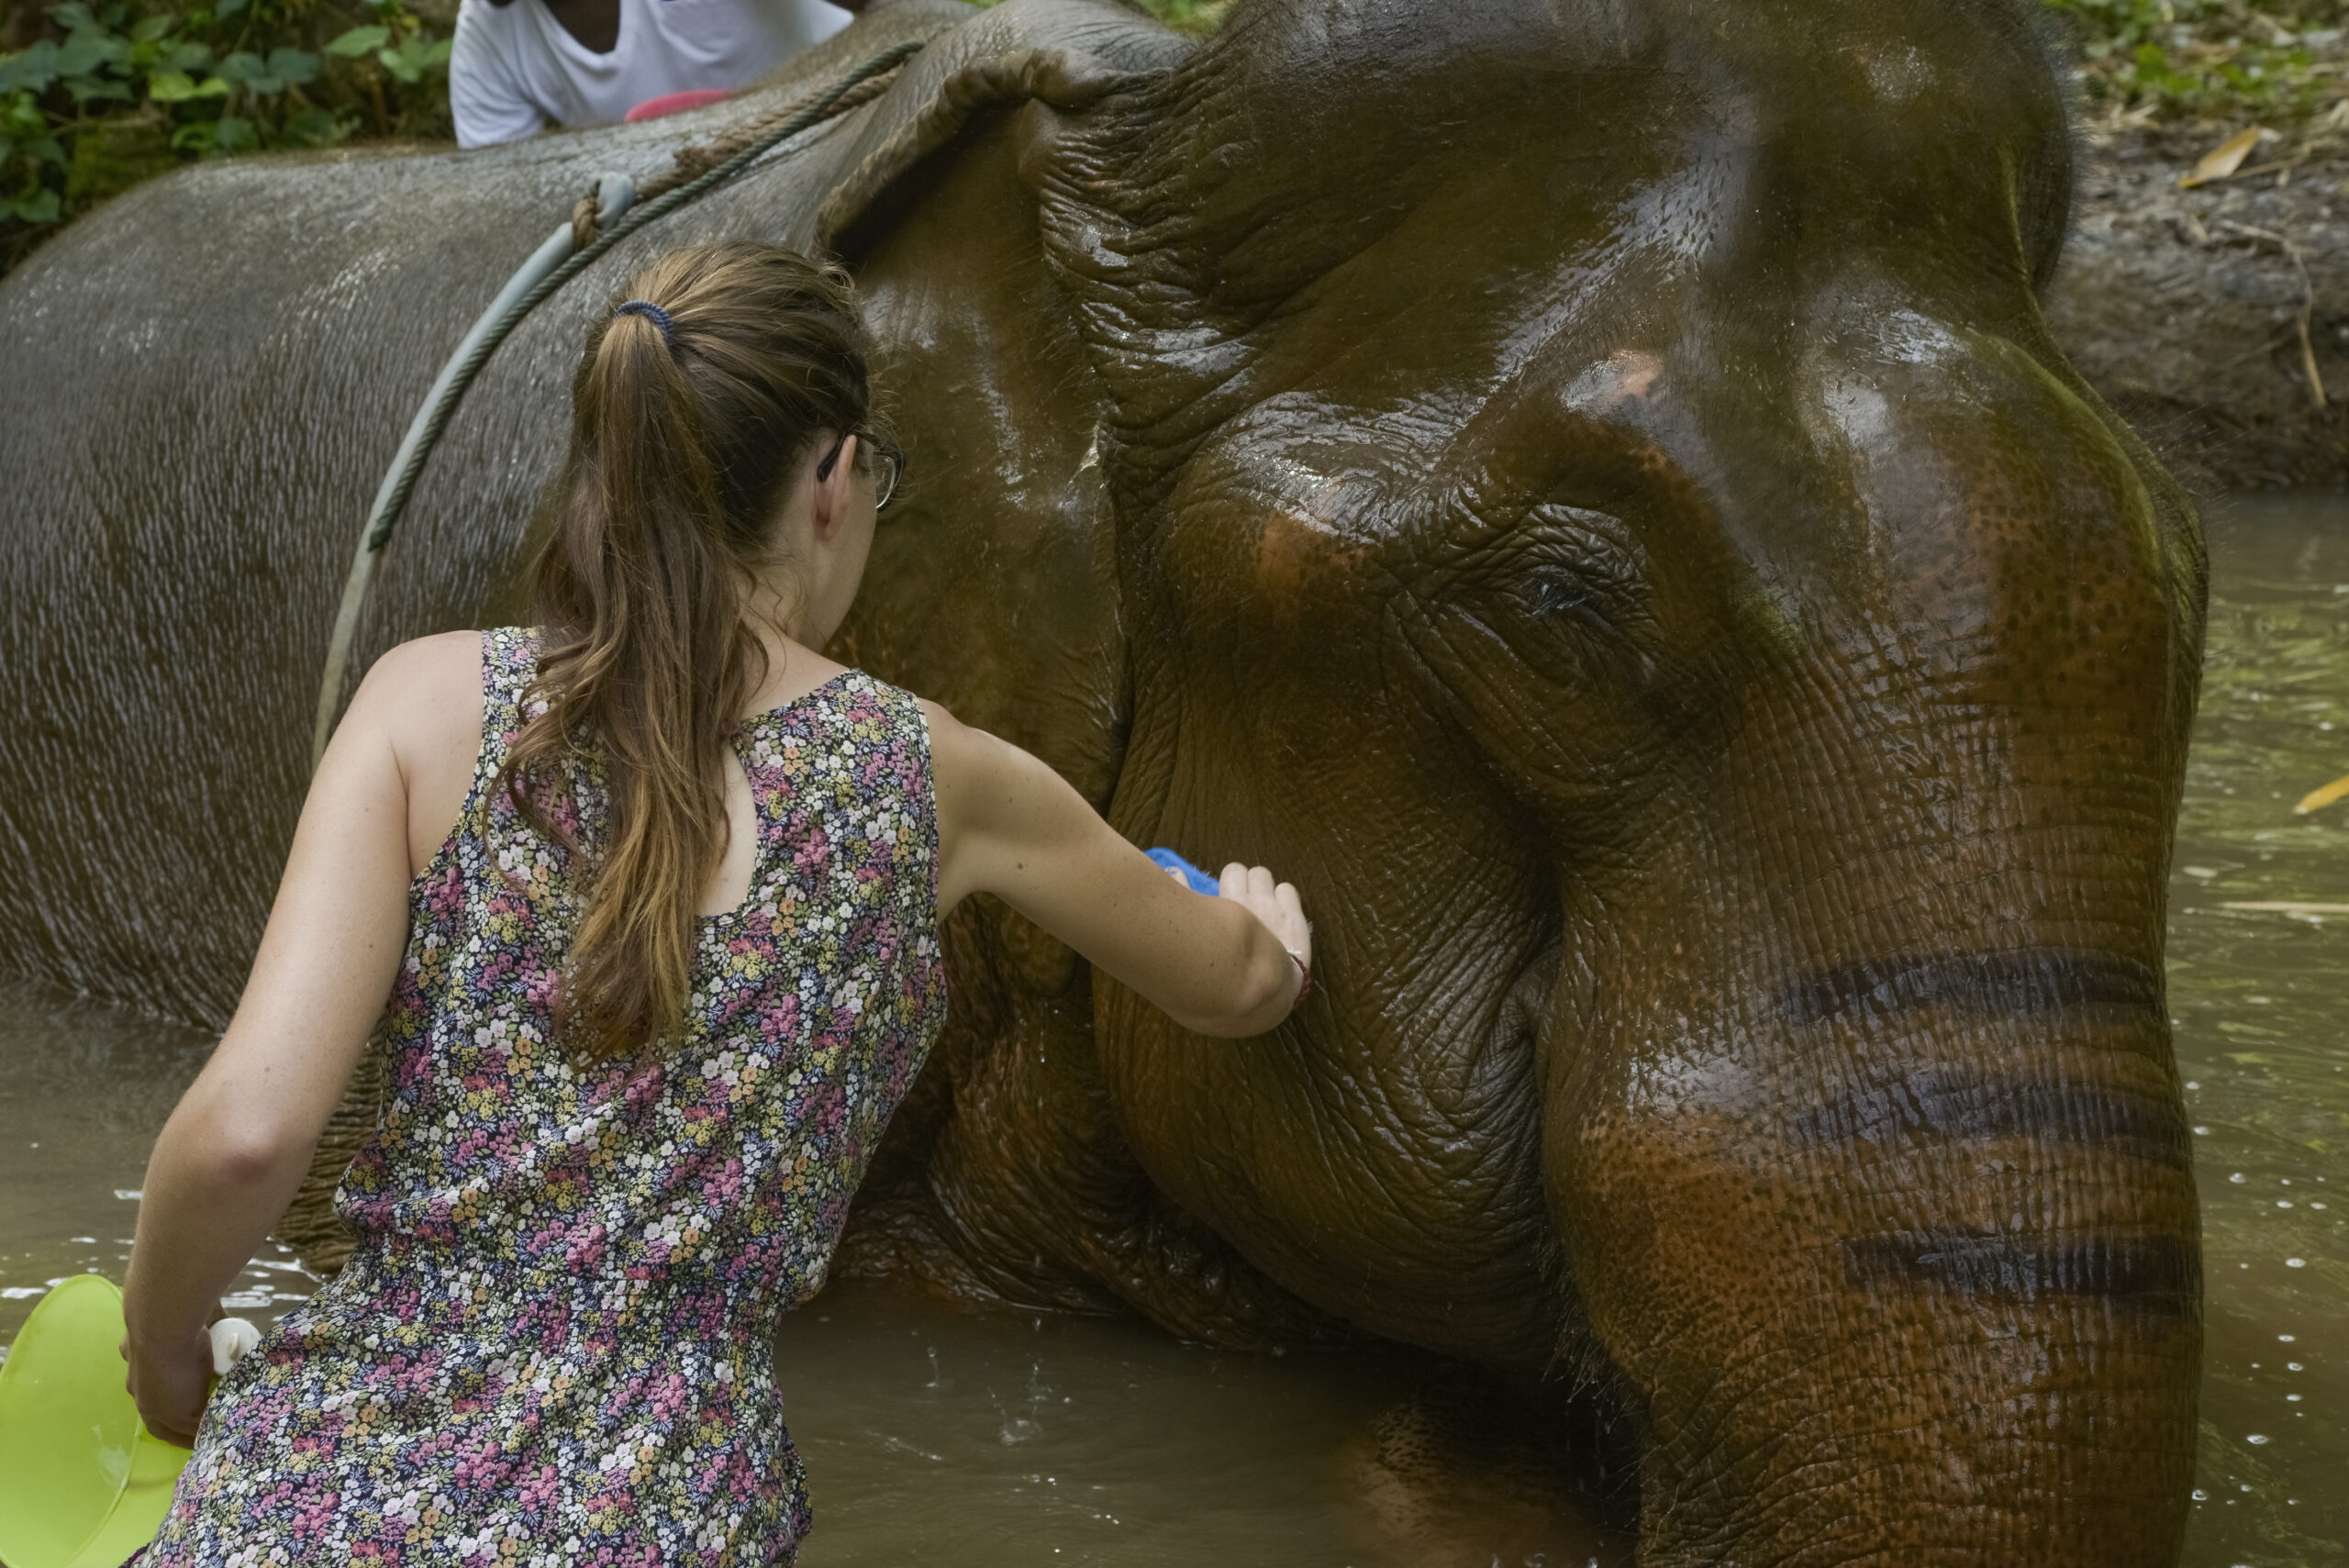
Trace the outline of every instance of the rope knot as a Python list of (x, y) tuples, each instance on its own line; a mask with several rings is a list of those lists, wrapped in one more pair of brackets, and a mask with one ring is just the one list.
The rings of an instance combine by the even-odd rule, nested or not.
[(581, 197), (572, 209), (571, 223), (573, 252), (583, 250), (595, 242), (600, 234), (601, 180), (592, 182), (585, 195)]

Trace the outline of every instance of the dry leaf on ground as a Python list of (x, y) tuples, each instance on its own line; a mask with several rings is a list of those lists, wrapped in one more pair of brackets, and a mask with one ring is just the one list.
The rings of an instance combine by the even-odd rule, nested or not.
[(2190, 173), (2180, 180), (2181, 187), (2191, 188), (2213, 180), (2225, 179), (2234, 174), (2266, 133), (2261, 128), (2254, 126), (2231, 138), (2202, 158)]

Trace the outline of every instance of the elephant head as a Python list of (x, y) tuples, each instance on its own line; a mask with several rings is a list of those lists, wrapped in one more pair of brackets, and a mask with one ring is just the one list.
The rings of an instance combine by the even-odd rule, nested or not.
[[(1317, 994), (1282, 1030), (1241, 1049), (1184, 1033), (1001, 917), (988, 951), (1028, 980), (918, 1125), (927, 1230), (977, 1258), (991, 1288), (1051, 1296), (1077, 1274), (1195, 1333), (1262, 1318), (1251, 1275), (1368, 1332), (1617, 1399), (1641, 1438), (1645, 1562), (2151, 1562), (2175, 1556), (2190, 1476), (2200, 1336), (2199, 1224), (2162, 982), (2164, 884), (2199, 662), (2205, 573), (2192, 506), (2050, 342), (2036, 300), (2061, 250), (2071, 173), (2063, 103), (2022, 5), (1487, 0), (1426, 7), (1266, 0), (1170, 68), (1108, 82), (1077, 55), (965, 71), (949, 138), (913, 139), (830, 219), (906, 355), (915, 455), (955, 474), (886, 539), (852, 646), (1052, 756), (1134, 840), (1271, 864), (1300, 883), (1317, 921)], [(1018, 309), (963, 313), (948, 260), (1030, 279)], [(939, 606), (958, 602), (992, 629), (940, 636)]]

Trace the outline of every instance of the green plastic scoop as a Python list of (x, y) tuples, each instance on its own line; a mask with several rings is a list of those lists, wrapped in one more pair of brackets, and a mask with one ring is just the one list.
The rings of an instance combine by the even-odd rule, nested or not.
[(174, 1484), (191, 1451), (146, 1432), (124, 1383), (124, 1364), (117, 1348), (125, 1329), (120, 1290), (104, 1276), (82, 1273), (55, 1285), (36, 1306), (0, 1369), (0, 1563), (8, 1568), (115, 1568), (156, 1533), (172, 1503)]

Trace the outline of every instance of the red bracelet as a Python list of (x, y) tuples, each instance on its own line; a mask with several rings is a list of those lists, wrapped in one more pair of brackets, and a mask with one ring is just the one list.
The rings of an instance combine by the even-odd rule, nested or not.
[(1292, 1009), (1300, 1005), (1309, 993), (1311, 985), (1311, 974), (1309, 963), (1293, 950), (1284, 949), (1286, 954), (1297, 967), (1300, 975), (1300, 986), (1292, 1002)]

